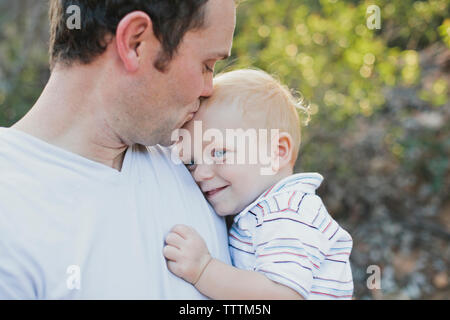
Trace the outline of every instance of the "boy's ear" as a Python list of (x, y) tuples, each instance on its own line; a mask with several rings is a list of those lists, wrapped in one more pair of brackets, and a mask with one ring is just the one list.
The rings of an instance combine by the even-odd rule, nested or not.
[(154, 58), (148, 56), (151, 52), (145, 52), (145, 50), (150, 50), (155, 51), (155, 56), (159, 47), (159, 42), (154, 35), (152, 22), (149, 16), (145, 12), (139, 11), (133, 11), (122, 18), (117, 27), (115, 39), (117, 52), (125, 68), (129, 72), (134, 72), (138, 70), (139, 66), (142, 61), (153, 61)]
[(279, 136), (274, 137), (275, 141), (272, 141), (272, 147), (274, 148), (273, 153), (274, 158), (272, 162), (274, 171), (277, 172), (291, 163), (292, 158), (293, 154), (293, 140), (290, 134), (286, 132), (282, 132), (277, 135)]

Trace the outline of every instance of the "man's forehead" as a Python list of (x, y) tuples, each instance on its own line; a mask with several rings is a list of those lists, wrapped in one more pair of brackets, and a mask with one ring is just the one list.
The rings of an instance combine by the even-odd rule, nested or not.
[(207, 4), (206, 11), (205, 22), (204, 27), (199, 30), (201, 32), (206, 34), (210, 33), (226, 36), (232, 35), (234, 31), (236, 23), (236, 8), (233, 0), (209, 0)]
[(235, 20), (236, 9), (236, 5), (235, 1), (231, 0), (208, 0), (206, 4), (205, 10), (206, 16), (206, 22), (205, 20), (206, 25), (224, 21), (230, 19)]

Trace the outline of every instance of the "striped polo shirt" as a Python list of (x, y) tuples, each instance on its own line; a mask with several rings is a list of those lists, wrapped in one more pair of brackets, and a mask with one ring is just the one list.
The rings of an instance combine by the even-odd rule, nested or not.
[(352, 247), (352, 239), (348, 232), (343, 229), (332, 218), (326, 209), (320, 197), (315, 194), (315, 190), (319, 187), (324, 178), (318, 173), (298, 173), (290, 176), (282, 180), (264, 192), (261, 196), (235, 217), (229, 235), (229, 245), (233, 265), (241, 269), (257, 271), (262, 273), (270, 279), (291, 288), (307, 299), (351, 299), (353, 292), (353, 281), (349, 258)]

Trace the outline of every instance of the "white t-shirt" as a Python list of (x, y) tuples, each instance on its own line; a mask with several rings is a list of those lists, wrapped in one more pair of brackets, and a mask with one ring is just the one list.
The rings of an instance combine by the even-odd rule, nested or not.
[(252, 270), (263, 273), (268, 278), (291, 288), (307, 299), (351, 299), (353, 294), (353, 280), (349, 258), (353, 243), (350, 234), (342, 228), (328, 213), (320, 197), (315, 194), (315, 190), (319, 187), (323, 179), (319, 173), (298, 173), (290, 176), (280, 181), (267, 190), (256, 200), (235, 217), (229, 236), (230, 249), (233, 265), (241, 269)]
[(226, 226), (224, 220), (215, 214), (183, 165), (172, 162), (169, 148), (134, 146), (127, 149), (121, 172), (114, 169), (59, 148), (15, 129), (0, 128), (0, 299), (206, 299), (190, 284), (170, 273), (163, 255), (164, 237), (175, 224), (187, 224), (198, 230), (205, 240), (212, 256), (230, 265)]

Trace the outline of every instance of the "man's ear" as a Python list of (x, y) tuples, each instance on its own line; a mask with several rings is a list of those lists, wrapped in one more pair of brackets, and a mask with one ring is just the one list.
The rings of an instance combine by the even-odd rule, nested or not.
[(272, 163), (275, 164), (274, 171), (277, 172), (286, 166), (290, 164), (292, 159), (293, 153), (293, 140), (290, 134), (286, 132), (282, 132), (278, 134), (280, 135), (274, 137), (275, 141), (272, 141), (272, 148), (274, 148), (273, 153), (273, 157), (276, 157)]
[(146, 48), (151, 48), (156, 52), (158, 52), (159, 48), (154, 48), (159, 44), (153, 32), (153, 27), (151, 19), (145, 12), (139, 11), (133, 11), (122, 18), (117, 27), (115, 40), (116, 40), (117, 51), (120, 58), (124, 65), (125, 69), (129, 72), (136, 72), (143, 58), (147, 59), (151, 59), (151, 57), (145, 56), (142, 44), (147, 43)]

